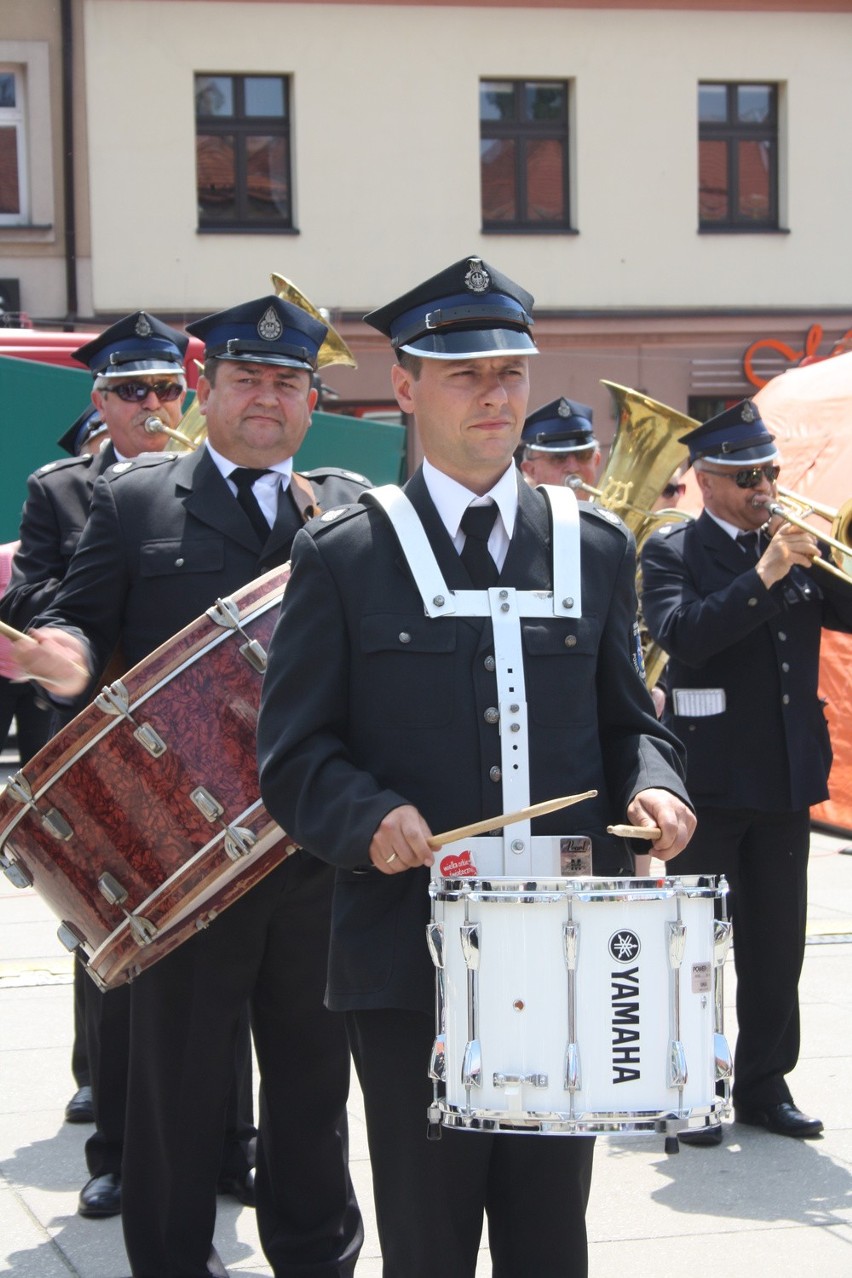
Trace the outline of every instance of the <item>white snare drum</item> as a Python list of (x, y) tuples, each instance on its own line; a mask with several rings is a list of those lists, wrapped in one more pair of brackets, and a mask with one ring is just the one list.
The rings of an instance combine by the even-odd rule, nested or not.
[(728, 889), (705, 878), (516, 880), (469, 878), (440, 880), (429, 885), (433, 904), (427, 939), (437, 971), (437, 1033), (430, 1070), (435, 1092), (429, 1120), (450, 1127), (563, 1134), (659, 1131), (728, 1110), (728, 1083), (717, 1097), (716, 1081), (731, 1078), (731, 1057), (723, 1034), (722, 971), (730, 940), (730, 923), (714, 920), (714, 904)]

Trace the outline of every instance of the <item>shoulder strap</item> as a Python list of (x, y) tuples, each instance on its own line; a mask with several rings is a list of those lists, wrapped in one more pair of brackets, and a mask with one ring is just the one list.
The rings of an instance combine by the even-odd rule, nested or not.
[(304, 522), (322, 513), (320, 505), (309, 481), (305, 476), (293, 471), (290, 484), (293, 499)]

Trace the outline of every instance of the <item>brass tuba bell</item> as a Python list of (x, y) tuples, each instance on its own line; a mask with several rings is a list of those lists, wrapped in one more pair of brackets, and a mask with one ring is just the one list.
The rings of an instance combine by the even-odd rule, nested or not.
[[(583, 488), (601, 505), (617, 513), (634, 535), (638, 552), (649, 535), (665, 524), (691, 520), (691, 516), (675, 509), (652, 510), (671, 477), (688, 456), (688, 448), (679, 442), (681, 436), (698, 426), (699, 422), (633, 389), (602, 379), (613, 398), (617, 419), (616, 432), (608, 460), (597, 488), (576, 481), (570, 486)], [(667, 661), (667, 655), (648, 635), (641, 618), (641, 569), (637, 569), (637, 591), (646, 680), (649, 689), (655, 685)]]

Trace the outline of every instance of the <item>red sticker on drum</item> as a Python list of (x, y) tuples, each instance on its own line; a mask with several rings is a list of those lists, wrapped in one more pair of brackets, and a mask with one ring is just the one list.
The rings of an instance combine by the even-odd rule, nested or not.
[(478, 872), (472, 860), (470, 851), (466, 850), (461, 853), (448, 855), (441, 860), (439, 866), (441, 876), (445, 878), (472, 877), (477, 877)]

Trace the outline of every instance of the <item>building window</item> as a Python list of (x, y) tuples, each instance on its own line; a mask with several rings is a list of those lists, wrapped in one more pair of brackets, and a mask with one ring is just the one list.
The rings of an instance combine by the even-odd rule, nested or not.
[(480, 155), (482, 222), (484, 230), (533, 232), (570, 229), (568, 142), (568, 86), (565, 82), (545, 81), (483, 80), (480, 84)]
[(768, 84), (734, 83), (700, 83), (698, 94), (699, 128), (699, 225), (701, 229), (778, 229), (778, 141), (777, 86)]
[(28, 191), (26, 168), (25, 124), (23, 76), (19, 68), (0, 66), (0, 225), (26, 224), (29, 220)]
[(292, 229), (289, 86), (288, 77), (277, 75), (196, 74), (195, 81), (196, 125), (196, 162), (199, 228), (222, 230)]

